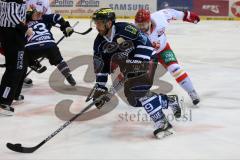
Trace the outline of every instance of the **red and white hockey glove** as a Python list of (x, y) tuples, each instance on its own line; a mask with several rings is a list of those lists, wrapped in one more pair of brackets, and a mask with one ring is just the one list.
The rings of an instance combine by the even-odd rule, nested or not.
[(200, 18), (196, 13), (188, 11), (184, 11), (184, 14), (183, 21), (186, 21), (191, 23), (195, 23), (195, 24), (199, 22), (200, 20)]

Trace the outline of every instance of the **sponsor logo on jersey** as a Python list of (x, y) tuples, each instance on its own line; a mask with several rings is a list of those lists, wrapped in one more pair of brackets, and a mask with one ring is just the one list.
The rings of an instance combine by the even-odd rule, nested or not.
[(132, 60), (128, 59), (127, 58), (126, 63), (133, 64), (141, 64), (143, 62), (139, 60)]
[(240, 17), (240, 1), (236, 1), (238, 2), (234, 2), (231, 6), (231, 11), (234, 16), (239, 17)]
[(125, 31), (127, 31), (135, 35), (136, 35), (138, 30), (134, 27), (131, 25), (129, 25), (125, 27)]

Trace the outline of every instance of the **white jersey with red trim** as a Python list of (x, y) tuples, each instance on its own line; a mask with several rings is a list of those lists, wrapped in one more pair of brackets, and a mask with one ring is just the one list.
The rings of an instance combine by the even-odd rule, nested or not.
[(35, 9), (38, 5), (38, 7), (42, 7), (43, 9), (44, 14), (51, 14), (51, 10), (49, 2), (49, 0), (26, 0), (27, 8), (28, 9), (34, 7)]
[(164, 9), (153, 13), (151, 15), (152, 26), (150, 31), (148, 33), (148, 37), (156, 50), (157, 53), (161, 52), (165, 48), (167, 44), (167, 40), (166, 36), (165, 31), (171, 19), (172, 20), (182, 20), (184, 16), (184, 12), (175, 10), (176, 9)]

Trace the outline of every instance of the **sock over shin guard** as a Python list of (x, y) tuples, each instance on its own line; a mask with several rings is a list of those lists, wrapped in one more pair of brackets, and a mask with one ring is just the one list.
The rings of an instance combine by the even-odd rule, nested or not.
[(140, 103), (141, 101), (142, 105), (151, 118), (155, 124), (155, 127), (158, 128), (162, 127), (163, 123), (164, 121), (165, 123), (165, 116), (163, 112), (162, 113), (162, 109), (167, 108), (168, 103), (167, 102), (166, 96), (158, 95), (155, 95), (151, 96), (145, 96), (144, 98), (140, 98)]
[(63, 74), (65, 78), (66, 76), (66, 78), (71, 75), (69, 67), (65, 61), (60, 62), (57, 66), (58, 70), (62, 73), (62, 76)]
[(167, 67), (167, 69), (176, 80), (183, 89), (188, 93), (194, 90), (194, 89), (193, 85), (188, 75), (180, 65), (176, 63), (172, 64)]

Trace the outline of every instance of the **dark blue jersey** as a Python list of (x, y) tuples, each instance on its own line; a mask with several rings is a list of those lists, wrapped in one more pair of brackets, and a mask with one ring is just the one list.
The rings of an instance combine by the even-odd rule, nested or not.
[(114, 24), (112, 30), (112, 35), (110, 40), (104, 36), (98, 35), (95, 40), (94, 45), (94, 63), (96, 75), (96, 79), (97, 83), (104, 85), (107, 81), (107, 77), (111, 72), (112, 68), (112, 57), (115, 55), (122, 55), (126, 56), (129, 61), (135, 60), (146, 61), (150, 61), (153, 55), (156, 53), (152, 47), (151, 43), (147, 37), (139, 30), (133, 25), (129, 23), (121, 22)]
[(47, 48), (50, 46), (55, 44), (55, 41), (51, 32), (51, 27), (56, 24), (59, 23), (62, 18), (59, 14), (50, 14), (48, 15), (43, 15), (41, 20), (31, 21), (28, 22), (28, 27), (33, 29), (34, 33), (33, 36), (29, 37), (27, 37), (27, 44), (24, 46), (28, 48), (38, 49), (39, 47), (43, 48), (43, 47)]

